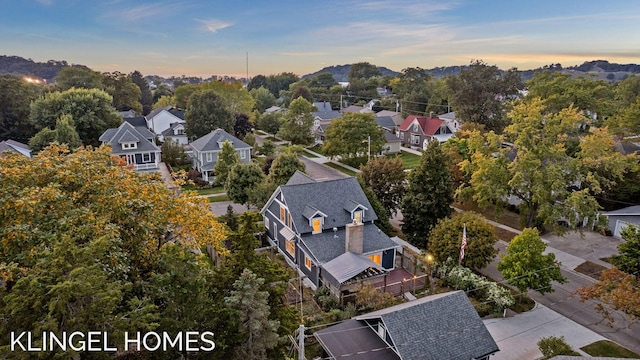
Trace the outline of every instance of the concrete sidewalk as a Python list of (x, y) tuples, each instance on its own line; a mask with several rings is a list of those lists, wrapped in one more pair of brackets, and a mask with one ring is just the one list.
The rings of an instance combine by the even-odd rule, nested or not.
[(586, 356), (579, 348), (600, 340), (606, 340), (606, 338), (583, 326), (540, 304), (536, 304), (535, 308), (530, 311), (510, 317), (489, 319), (483, 320), (485, 325), (501, 350), (490, 358), (494, 360), (510, 360), (514, 359), (527, 360), (542, 359), (542, 353), (538, 350), (537, 342), (544, 337), (554, 336), (558, 337), (564, 336), (566, 342), (576, 351)]

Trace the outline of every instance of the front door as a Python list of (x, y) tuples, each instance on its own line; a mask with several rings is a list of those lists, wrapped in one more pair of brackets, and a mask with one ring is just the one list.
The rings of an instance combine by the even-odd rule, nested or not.
[(135, 155), (133, 154), (126, 154), (126, 160), (127, 164), (135, 164)]

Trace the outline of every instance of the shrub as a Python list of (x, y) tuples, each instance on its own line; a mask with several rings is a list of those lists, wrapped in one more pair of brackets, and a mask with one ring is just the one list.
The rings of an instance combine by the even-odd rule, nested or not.
[(559, 337), (551, 336), (540, 339), (537, 344), (545, 359), (549, 359), (556, 356), (561, 355), (581, 355), (574, 351), (569, 344), (566, 343), (564, 336)]

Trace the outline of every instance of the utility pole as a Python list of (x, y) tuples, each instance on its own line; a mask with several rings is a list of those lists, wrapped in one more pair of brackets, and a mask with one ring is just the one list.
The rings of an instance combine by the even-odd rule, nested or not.
[(304, 324), (300, 324), (299, 329), (299, 339), (298, 350), (299, 354), (298, 356), (298, 360), (305, 360), (304, 351), (304, 334), (305, 328)]

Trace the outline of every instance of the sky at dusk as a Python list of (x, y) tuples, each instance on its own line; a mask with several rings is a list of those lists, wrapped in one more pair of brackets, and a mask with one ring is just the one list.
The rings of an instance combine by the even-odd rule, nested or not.
[(314, 72), (326, 66), (347, 64), (364, 61), (398, 71), (408, 67), (428, 68), (468, 64), (473, 60), (481, 60), (504, 69), (515, 67), (524, 70), (554, 63), (570, 66), (593, 60), (602, 59), (618, 63), (640, 63), (640, 1), (618, 0), (601, 1), (587, 0), (524, 1), (504, 0), (460, 0), (456, 1), (404, 0), (383, 1), (241, 0), (210, 1), (190, 0), (150, 1), (117, 0), (0, 0), (0, 55), (15, 55), (43, 62), (51, 59), (86, 65), (94, 70), (104, 72), (138, 70), (145, 75), (177, 76), (246, 75), (246, 56), (248, 52), (249, 76), (291, 72), (302, 75)]

